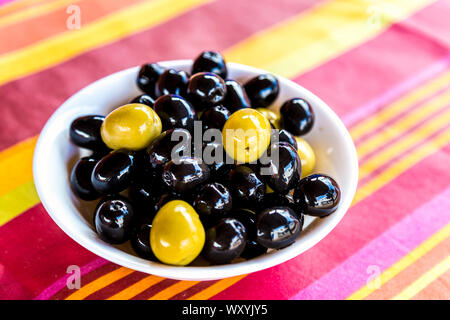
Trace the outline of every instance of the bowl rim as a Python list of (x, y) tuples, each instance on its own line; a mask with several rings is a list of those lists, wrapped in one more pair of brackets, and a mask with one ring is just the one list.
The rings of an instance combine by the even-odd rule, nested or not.
[[(129, 73), (137, 73), (139, 65), (116, 72), (97, 80), (82, 88), (61, 104), (47, 121), (39, 136), (35, 149), (33, 159), (33, 176), (36, 189), (42, 204), (52, 219), (69, 237), (89, 251), (105, 259), (122, 266), (138, 271), (172, 279), (185, 280), (216, 280), (255, 272), (275, 266), (294, 258), (311, 248), (329, 234), (342, 219), (348, 210), (355, 195), (358, 181), (358, 160), (355, 146), (347, 129), (341, 120), (327, 104), (310, 91), (291, 80), (275, 74), (279, 81), (297, 91), (301, 97), (305, 97), (309, 101), (314, 101), (313, 105), (319, 105), (337, 126), (341, 134), (349, 156), (348, 160), (352, 169), (349, 173), (349, 186), (347, 196), (341, 199), (338, 211), (325, 218), (327, 222), (316, 225), (307, 238), (297, 241), (287, 248), (248, 260), (232, 264), (211, 266), (173, 266), (156, 263), (134, 256), (136, 260), (127, 258), (128, 253), (122, 251), (125, 255), (106, 250), (85, 234), (72, 231), (60, 217), (61, 213), (57, 210), (56, 202), (51, 200), (51, 195), (45, 192), (45, 180), (39, 173), (38, 169), (45, 160), (44, 151), (47, 147), (46, 138), (54, 122), (58, 120), (59, 114), (65, 111), (65, 107), (74, 98), (85, 93), (98, 83), (110, 78), (122, 76)], [(228, 62), (226, 66), (230, 69), (236, 69), (242, 72), (255, 74), (268, 73), (264, 70), (236, 63)], [(157, 63), (165, 67), (182, 68), (193, 63), (191, 59), (162, 61)]]

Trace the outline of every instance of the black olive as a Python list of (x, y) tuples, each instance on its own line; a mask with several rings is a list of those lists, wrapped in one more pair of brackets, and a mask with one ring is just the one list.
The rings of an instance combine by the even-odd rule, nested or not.
[(134, 98), (130, 103), (137, 103), (146, 105), (151, 107), (152, 108), (154, 107), (155, 99), (153, 98), (148, 94), (146, 94), (144, 93)]
[(130, 186), (136, 174), (136, 163), (134, 153), (126, 150), (116, 150), (101, 159), (95, 166), (91, 176), (91, 181), (95, 190), (103, 194), (112, 194), (121, 192)]
[(173, 94), (183, 96), (186, 94), (186, 90), (189, 77), (185, 71), (181, 71), (173, 69), (168, 69), (163, 72), (160, 76), (156, 84), (155, 91), (156, 96), (160, 96), (168, 94)]
[(74, 120), (71, 124), (69, 133), (71, 141), (76, 145), (80, 147), (89, 149), (94, 151), (97, 150), (108, 150), (101, 137), (100, 129), (105, 117), (100, 115), (89, 115), (80, 117)]
[(137, 86), (143, 91), (151, 96), (151, 97), (156, 98), (155, 91), (155, 86), (160, 76), (164, 71), (164, 68), (159, 65), (155, 63), (142, 65), (138, 73), (137, 80)]
[(200, 72), (208, 72), (215, 73), (223, 79), (225, 79), (227, 75), (227, 69), (226, 64), (223, 57), (220, 53), (213, 51), (204, 51), (195, 59), (192, 68), (192, 74)]
[(189, 80), (187, 88), (187, 96), (189, 100), (193, 105), (197, 111), (201, 111), (207, 108), (221, 103), (224, 99), (226, 92), (226, 86), (224, 80), (215, 74), (208, 72), (200, 72), (200, 73), (193, 74)]
[(271, 207), (280, 206), (287, 206), (291, 208), (292, 209), (296, 208), (294, 202), (290, 200), (288, 195), (282, 194), (275, 192), (270, 192), (265, 195), (264, 199), (259, 208), (261, 211)]
[(256, 173), (249, 167), (244, 165), (241, 165), (231, 170), (228, 176), (228, 180), (229, 186), (232, 191), (233, 200), (236, 205), (247, 208), (252, 208), (258, 206), (262, 202), (265, 195), (266, 189), (266, 185)]
[(257, 216), (256, 212), (250, 209), (244, 208), (236, 208), (238, 209), (233, 209), (229, 214), (228, 216), (236, 219), (243, 224), (247, 232), (247, 239), (250, 240), (254, 240), (256, 237), (256, 224)]
[(334, 212), (339, 205), (341, 192), (339, 187), (335, 180), (326, 175), (320, 174), (313, 174), (302, 179), (294, 192), (294, 201), (300, 208), (304, 210), (304, 214), (313, 216), (324, 217)]
[(265, 247), (269, 248), (278, 249), (283, 248), (293, 243), (301, 230), (302, 226), (295, 213), (291, 208), (278, 206), (280, 207), (275, 207), (269, 208), (263, 211), (258, 215), (257, 224), (257, 236), (256, 238), (258, 242)]
[(203, 161), (209, 166), (211, 179), (217, 182), (226, 182), (228, 179), (228, 175), (231, 170), (235, 167), (234, 160), (229, 157), (224, 150), (222, 142), (217, 142), (208, 142), (203, 145)]
[(213, 264), (225, 264), (240, 256), (245, 247), (247, 237), (245, 228), (243, 224), (234, 218), (225, 218), (213, 227), (209, 228), (206, 233), (205, 245), (203, 246), (202, 257)]
[(160, 118), (162, 123), (162, 132), (174, 128), (183, 128), (193, 133), (194, 127), (194, 121), (198, 119), (195, 111), (191, 104), (180, 96), (174, 95), (163, 95), (155, 101), (154, 109)]
[(98, 159), (91, 157), (85, 157), (78, 160), (72, 170), (70, 177), (71, 187), (76, 196), (83, 200), (87, 200), (87, 201), (96, 199), (100, 197), (100, 194), (96, 191), (92, 185), (91, 178), (92, 172), (94, 168), (98, 161)]
[(148, 181), (142, 181), (136, 182), (132, 184), (129, 190), (129, 197), (134, 207), (136, 215), (137, 215), (151, 219), (155, 216), (156, 212), (155, 207), (164, 191), (156, 182), (156, 178)]
[(314, 122), (314, 113), (309, 103), (303, 99), (299, 98), (295, 98), (285, 102), (282, 106), (280, 110), (281, 121), (282, 127), (294, 135), (303, 135), (309, 132), (313, 126)]
[[(301, 178), (301, 161), (295, 148), (290, 144), (283, 142), (277, 142), (279, 143), (274, 143), (268, 151), (268, 162), (261, 164), (261, 176), (268, 186), (276, 192), (283, 194), (287, 194), (291, 190), (297, 185)], [(264, 168), (266, 172), (262, 171)]]
[(212, 221), (217, 222), (219, 219), (224, 217), (232, 208), (232, 198), (231, 193), (228, 188), (221, 184), (216, 182), (216, 183), (207, 184), (201, 187), (200, 191), (199, 191), (194, 200), (193, 205), (196, 211), (199, 215), (202, 220), (203, 221), (210, 224)]
[(261, 74), (251, 79), (245, 83), (244, 88), (253, 108), (261, 108), (268, 107), (275, 101), (278, 96), (279, 92), (279, 84), (277, 78), (270, 74)]
[[(274, 133), (272, 130), (272, 135), (278, 133), (278, 142), (285, 142), (291, 145), (297, 150), (298, 146), (297, 147), (297, 142), (294, 135), (284, 129), (279, 129), (281, 130), (276, 130)], [(273, 141), (274, 139), (270, 140)]]
[(132, 247), (137, 254), (141, 257), (145, 259), (153, 261), (157, 261), (157, 259), (154, 255), (150, 243), (150, 231), (152, 226), (151, 221), (144, 221), (137, 224), (133, 229), (131, 235), (130, 242)]
[(182, 157), (179, 159), (169, 161), (164, 167), (162, 174), (162, 180), (164, 184), (177, 194), (182, 194), (191, 191), (195, 188), (208, 180), (210, 176), (210, 172), (208, 166), (199, 159), (191, 157)]
[(172, 159), (172, 152), (178, 156), (190, 156), (192, 152), (191, 144), (192, 140), (191, 135), (186, 129), (176, 128), (162, 132), (147, 148), (146, 161), (150, 166), (155, 175), (161, 174), (164, 165)]
[(128, 240), (133, 227), (134, 215), (134, 211), (132, 205), (126, 198), (119, 195), (107, 197), (101, 200), (95, 211), (94, 218), (94, 222), (95, 228), (99, 236), (108, 243), (119, 244)]
[(261, 245), (255, 240), (247, 240), (244, 251), (242, 252), (240, 256), (245, 259), (249, 260), (262, 255), (266, 253), (268, 249), (265, 247)]
[(225, 82), (226, 86), (226, 94), (224, 99), (223, 104), (232, 113), (240, 109), (252, 107), (250, 101), (245, 91), (240, 84), (236, 81), (228, 78)]
[(220, 105), (214, 106), (209, 108), (203, 112), (200, 118), (202, 122), (202, 127), (204, 131), (211, 129), (215, 129), (222, 130), (225, 123), (231, 115), (231, 112), (226, 108)]

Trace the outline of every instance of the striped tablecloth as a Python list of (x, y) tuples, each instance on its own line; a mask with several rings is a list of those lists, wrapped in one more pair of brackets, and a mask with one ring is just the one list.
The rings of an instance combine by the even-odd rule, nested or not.
[[(336, 0), (332, 1), (296, 0), (38, 0), (0, 1), (0, 298), (5, 299), (450, 299), (450, 0)], [(147, 62), (171, 59), (192, 58), (205, 49), (220, 50), (231, 61), (255, 66), (292, 79), (315, 93), (328, 103), (347, 125), (357, 146), (360, 162), (360, 181), (354, 204), (337, 228), (315, 247), (296, 258), (273, 268), (244, 276), (205, 282), (175, 281), (133, 271), (108, 262), (81, 247), (62, 232), (49, 217), (40, 203), (32, 179), (32, 156), (37, 136), (52, 112), (75, 92), (97, 79), (122, 69)], [(67, 288), (68, 266), (81, 267), (81, 289)]]

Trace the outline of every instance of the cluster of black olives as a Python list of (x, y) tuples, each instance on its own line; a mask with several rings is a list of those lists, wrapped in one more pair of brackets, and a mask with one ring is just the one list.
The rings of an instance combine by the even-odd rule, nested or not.
[[(303, 227), (304, 215), (324, 217), (335, 211), (340, 199), (340, 188), (331, 177), (321, 174), (313, 174), (302, 178), (302, 160), (299, 155), (296, 137), (309, 133), (314, 123), (314, 113), (309, 103), (301, 98), (290, 99), (281, 106), (279, 119), (269, 118), (271, 128), (279, 131), (279, 141), (271, 149), (279, 152), (279, 171), (271, 175), (261, 175), (261, 169), (274, 164), (265, 164), (229, 164), (223, 156), (223, 162), (207, 165), (195, 156), (185, 157), (176, 162), (170, 157), (178, 142), (171, 139), (173, 134), (193, 139), (194, 121), (201, 120), (203, 129), (222, 129), (227, 121), (235, 112), (247, 108), (261, 110), (272, 105), (279, 95), (280, 87), (277, 79), (271, 74), (262, 74), (242, 84), (227, 77), (227, 65), (219, 52), (207, 51), (200, 54), (193, 63), (191, 73), (173, 69), (166, 69), (155, 63), (142, 65), (137, 76), (137, 85), (144, 92), (129, 103), (148, 106), (154, 111), (155, 126), (149, 134), (151, 141), (131, 133), (119, 137), (113, 120), (106, 126), (107, 119), (100, 115), (90, 115), (75, 119), (70, 126), (70, 140), (79, 147), (92, 150), (92, 155), (79, 159), (70, 175), (71, 189), (80, 199), (89, 201), (101, 198), (93, 216), (93, 223), (99, 236), (109, 243), (118, 244), (129, 240), (138, 255), (147, 259), (165, 261), (160, 254), (152, 250), (150, 239), (153, 219), (164, 205), (174, 200), (182, 200), (194, 209), (204, 228), (204, 241), (199, 244), (202, 258), (212, 264), (226, 264), (239, 257), (250, 259), (263, 254), (269, 249), (281, 249), (293, 243)], [(132, 119), (142, 119), (142, 109), (131, 108), (123, 112)], [(215, 143), (216, 151), (226, 153), (219, 142), (202, 144), (203, 148)], [(138, 147), (123, 147), (140, 139), (144, 142)], [(180, 264), (188, 264), (180, 252)], [(175, 256), (179, 253), (174, 249), (170, 254)], [(108, 130), (108, 135), (101, 130)]]

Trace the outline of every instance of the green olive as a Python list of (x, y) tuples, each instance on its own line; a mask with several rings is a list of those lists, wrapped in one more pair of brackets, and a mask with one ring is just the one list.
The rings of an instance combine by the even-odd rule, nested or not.
[(125, 105), (114, 110), (106, 117), (101, 127), (101, 134), (103, 142), (111, 149), (120, 149), (139, 150), (148, 146), (161, 132), (162, 127), (160, 118), (152, 108), (143, 104), (134, 103)]
[(199, 255), (203, 248), (205, 241), (205, 231), (197, 213), (191, 205), (184, 201), (180, 200), (174, 200), (165, 204), (157, 213), (152, 223), (152, 227), (150, 233), (150, 242), (153, 253), (163, 263), (182, 266), (190, 263)]

